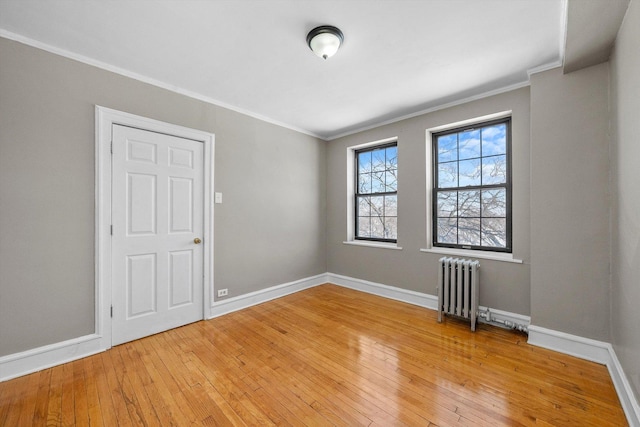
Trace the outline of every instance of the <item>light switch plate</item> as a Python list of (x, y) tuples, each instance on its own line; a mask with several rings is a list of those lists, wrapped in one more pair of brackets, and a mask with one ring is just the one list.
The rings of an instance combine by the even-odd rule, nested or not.
[(216, 192), (215, 195), (215, 203), (217, 204), (221, 204), (222, 202), (222, 193), (220, 192)]

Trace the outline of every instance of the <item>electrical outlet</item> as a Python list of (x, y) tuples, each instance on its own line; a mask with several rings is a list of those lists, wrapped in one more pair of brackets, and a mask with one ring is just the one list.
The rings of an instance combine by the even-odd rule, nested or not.
[(228, 289), (219, 289), (217, 293), (218, 297), (223, 297), (228, 295)]

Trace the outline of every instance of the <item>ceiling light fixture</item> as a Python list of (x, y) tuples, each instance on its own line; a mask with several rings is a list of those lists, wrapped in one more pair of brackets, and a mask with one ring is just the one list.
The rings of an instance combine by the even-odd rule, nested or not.
[(319, 26), (310, 31), (307, 36), (307, 43), (312, 51), (318, 56), (326, 60), (328, 58), (334, 55), (338, 50), (344, 39), (343, 33), (337, 28), (333, 26)]

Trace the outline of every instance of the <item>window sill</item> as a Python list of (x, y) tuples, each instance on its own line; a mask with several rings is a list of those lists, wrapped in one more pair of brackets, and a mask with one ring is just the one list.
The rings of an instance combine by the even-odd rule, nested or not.
[(343, 241), (343, 244), (350, 245), (358, 246), (371, 247), (387, 249), (398, 250), (402, 250), (402, 247), (397, 246), (397, 244), (391, 243), (378, 242), (362, 241)]
[(427, 249), (420, 249), (421, 252), (432, 253), (447, 255), (477, 258), (498, 261), (522, 264), (523, 260), (513, 258), (513, 254), (501, 253), (493, 253), (481, 251), (446, 248), (434, 248)]

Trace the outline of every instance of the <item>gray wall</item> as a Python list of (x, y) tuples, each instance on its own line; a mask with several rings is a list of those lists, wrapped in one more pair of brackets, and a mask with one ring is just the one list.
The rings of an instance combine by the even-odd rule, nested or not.
[(121, 76), (0, 38), (0, 228), (0, 356), (94, 333), (94, 104), (210, 132), (216, 134), (215, 189), (224, 193), (224, 204), (215, 206), (215, 247), (214, 278), (216, 288), (228, 288), (230, 297), (325, 272), (325, 199), (326, 143), (308, 136)]
[(626, 374), (631, 382), (637, 399), (640, 400), (640, 311), (638, 307), (640, 296), (640, 170), (638, 163), (640, 156), (640, 56), (640, 7), (637, 1), (632, 1), (617, 39), (611, 61), (611, 92), (612, 140), (610, 156), (611, 162), (612, 208), (612, 288), (611, 321), (613, 346)]
[(599, 65), (564, 75), (560, 68), (533, 75), (531, 82), (531, 324), (598, 340), (609, 341), (609, 253), (610, 249), (609, 228), (609, 190), (608, 151), (609, 147), (608, 124), (608, 63)]
[[(524, 265), (481, 259), (482, 279), (480, 305), (527, 315), (530, 311), (530, 294), (529, 265), (530, 252), (529, 161), (529, 87), (517, 90), (434, 112), (337, 139), (329, 143), (327, 162), (327, 265), (330, 272), (420, 292), (436, 295), (437, 269), (439, 254), (419, 252), (426, 247), (426, 166), (425, 161), (426, 129), (512, 109), (513, 215), (513, 257), (524, 260)], [(398, 136), (398, 246), (402, 247), (402, 251), (342, 244), (347, 239), (347, 180), (352, 178), (346, 176), (347, 147), (388, 138)]]

